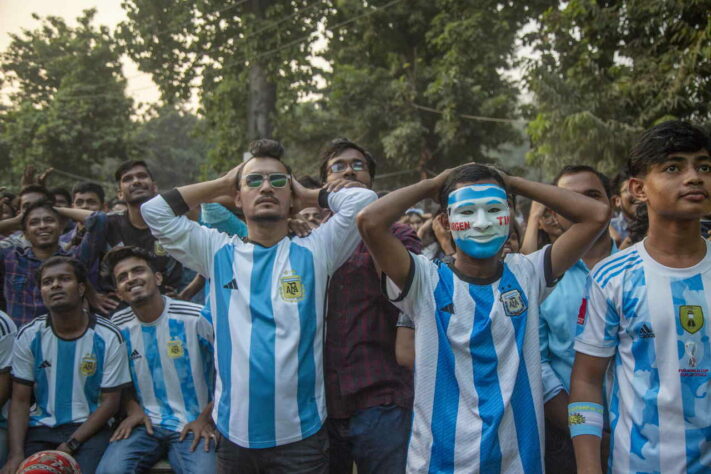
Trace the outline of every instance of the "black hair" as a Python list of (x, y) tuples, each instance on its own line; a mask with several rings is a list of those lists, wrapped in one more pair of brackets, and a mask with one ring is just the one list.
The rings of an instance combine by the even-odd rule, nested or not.
[(73, 269), (75, 277), (78, 283), (88, 284), (87, 277), (87, 270), (85, 265), (77, 259), (65, 256), (53, 256), (44, 261), (36, 271), (35, 276), (38, 288), (41, 284), (42, 275), (45, 269), (62, 264), (69, 264)]
[(126, 173), (131, 169), (135, 167), (140, 166), (145, 168), (149, 176), (153, 179), (153, 176), (146, 162), (142, 160), (130, 160), (122, 163), (117, 169), (114, 176), (117, 183), (121, 181), (122, 176)]
[(488, 166), (476, 164), (469, 164), (455, 169), (447, 178), (440, 190), (438, 200), (441, 207), (446, 212), (448, 205), (448, 198), (450, 193), (455, 190), (456, 185), (460, 183), (471, 183), (486, 180), (495, 180), (506, 192), (508, 197), (508, 191), (503, 178), (497, 170)]
[(372, 154), (360, 146), (346, 138), (335, 138), (324, 147), (320, 154), (320, 177), (323, 183), (325, 182), (328, 174), (328, 161), (338, 156), (349, 149), (354, 149), (361, 153), (365, 158), (368, 165), (368, 169), (371, 179), (374, 179), (376, 171), (376, 162)]
[(612, 188), (612, 195), (617, 195), (621, 194), (621, 187), (623, 183), (629, 179), (628, 173), (624, 170), (617, 173), (613, 179), (611, 184)]
[(649, 171), (650, 166), (664, 162), (672, 153), (691, 153), (702, 149), (711, 153), (711, 144), (707, 135), (699, 128), (687, 122), (675, 120), (661, 123), (645, 131), (633, 147), (627, 162), (627, 170), (630, 177), (643, 176)]
[(122, 246), (118, 247), (115, 247), (106, 254), (103, 260), (103, 266), (104, 266), (114, 282), (115, 282), (114, 273), (114, 267), (123, 260), (134, 257), (146, 261), (151, 270), (155, 273), (158, 272), (157, 258), (154, 254), (142, 248), (134, 246)]
[(27, 221), (31, 212), (37, 209), (43, 208), (47, 210), (56, 216), (59, 221), (61, 218), (61, 216), (57, 210), (53, 207), (53, 203), (46, 200), (40, 200), (29, 205), (22, 215), (21, 220), (21, 226), (23, 230), (25, 230)]
[(114, 207), (116, 204), (120, 204), (127, 205), (126, 201), (120, 199), (116, 197), (113, 198), (108, 201), (107, 206), (110, 209)]
[[(256, 140), (250, 143), (248, 148), (249, 152), (252, 156), (245, 161), (249, 161), (256, 158), (271, 158), (280, 161), (285, 168), (286, 168), (287, 174), (292, 175), (292, 169), (281, 159), (284, 153), (284, 149), (281, 143), (276, 140), (263, 138)], [(235, 185), (237, 189), (240, 189), (240, 185), (243, 168), (238, 171)]]
[(22, 196), (26, 194), (35, 193), (42, 194), (46, 197), (43, 199), (53, 204), (55, 200), (53, 195), (46, 187), (36, 184), (32, 184), (26, 186), (22, 188), (18, 194), (18, 199), (21, 201)]
[(69, 205), (70, 206), (71, 206), (72, 200), (72, 196), (66, 188), (58, 187), (57, 187), (49, 190), (49, 191), (55, 198), (55, 203), (56, 201), (56, 195), (60, 195), (64, 197)]
[(612, 197), (612, 186), (609, 177), (590, 166), (586, 165), (568, 165), (563, 167), (553, 180), (553, 184), (557, 185), (561, 178), (565, 176), (586, 172), (596, 175), (602, 184), (608, 199)]
[(307, 175), (304, 176), (298, 179), (298, 182), (303, 186), (308, 189), (318, 189), (322, 187), (321, 183), (315, 178), (311, 176)]
[(102, 186), (96, 183), (85, 181), (76, 184), (72, 190), (72, 202), (74, 196), (79, 193), (92, 193), (96, 194), (102, 205), (105, 200), (105, 194), (104, 190)]

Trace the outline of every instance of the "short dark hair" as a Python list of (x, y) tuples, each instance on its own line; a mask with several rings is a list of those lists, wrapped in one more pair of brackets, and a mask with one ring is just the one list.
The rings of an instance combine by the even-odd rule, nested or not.
[(96, 194), (102, 205), (105, 200), (105, 194), (104, 190), (102, 186), (96, 183), (85, 181), (76, 184), (72, 190), (72, 202), (74, 196), (79, 193), (92, 193)]
[[(245, 161), (247, 162), (256, 158), (271, 158), (280, 161), (285, 168), (288, 174), (292, 176), (292, 169), (281, 159), (284, 153), (284, 149), (281, 143), (276, 140), (263, 138), (254, 141), (250, 143), (248, 148), (249, 152), (252, 156)], [(238, 171), (235, 185), (237, 189), (240, 189), (240, 184), (243, 168)]]
[(117, 183), (121, 181), (122, 176), (126, 173), (131, 169), (135, 167), (140, 166), (145, 168), (149, 176), (153, 179), (153, 176), (146, 162), (142, 160), (130, 160), (122, 163), (117, 169), (114, 176)]
[(444, 184), (439, 191), (439, 203), (442, 209), (445, 213), (448, 206), (448, 198), (450, 193), (455, 190), (456, 185), (460, 183), (470, 182), (476, 182), (484, 180), (495, 180), (506, 192), (508, 197), (508, 190), (501, 174), (495, 169), (489, 166), (474, 164), (469, 164), (455, 169), (447, 178)]
[(346, 138), (335, 138), (328, 143), (322, 150), (320, 154), (320, 177), (323, 183), (325, 182), (328, 174), (328, 161), (338, 156), (349, 149), (354, 149), (361, 153), (365, 158), (368, 165), (368, 169), (371, 179), (374, 179), (376, 170), (376, 162), (372, 154), (357, 144)]
[(55, 203), (56, 201), (56, 195), (60, 195), (64, 197), (71, 206), (72, 198), (72, 197), (68, 190), (65, 188), (60, 187), (56, 187), (49, 190), (49, 191), (55, 198)]
[(36, 184), (32, 184), (26, 186), (22, 188), (18, 194), (18, 199), (21, 200), (22, 196), (26, 194), (35, 193), (42, 194), (45, 196), (45, 200), (53, 204), (55, 200), (54, 196), (46, 187)]
[(315, 178), (311, 176), (307, 175), (298, 179), (298, 182), (303, 186), (308, 189), (318, 189), (322, 187), (321, 183)]
[(32, 211), (42, 208), (47, 210), (56, 216), (58, 220), (62, 217), (57, 210), (53, 207), (53, 203), (46, 200), (40, 200), (29, 205), (28, 207), (22, 215), (21, 220), (21, 226), (23, 230), (25, 230), (27, 221)]
[(87, 270), (85, 265), (77, 259), (65, 256), (53, 256), (44, 261), (36, 271), (35, 275), (37, 286), (41, 286), (42, 275), (45, 269), (62, 264), (69, 264), (73, 269), (75, 277), (79, 283), (87, 284)]
[(114, 273), (114, 267), (123, 260), (134, 257), (146, 261), (148, 265), (154, 273), (158, 272), (157, 260), (154, 254), (142, 248), (134, 246), (119, 246), (112, 249), (105, 255), (103, 262), (106, 269), (109, 273), (113, 281), (115, 282)]
[(701, 129), (687, 122), (676, 120), (667, 121), (650, 128), (643, 133), (633, 147), (627, 162), (627, 173), (632, 177), (645, 175), (649, 170), (650, 166), (664, 162), (669, 155), (677, 152), (690, 153), (703, 149), (711, 152), (711, 145), (708, 135)]
[(617, 195), (621, 194), (621, 188), (623, 183), (629, 179), (628, 173), (625, 170), (618, 172), (615, 176), (612, 181), (612, 194)]
[(603, 186), (608, 199), (612, 197), (612, 189), (609, 177), (590, 166), (586, 165), (568, 165), (563, 167), (553, 180), (553, 184), (557, 186), (558, 183), (562, 177), (569, 175), (587, 172), (591, 173), (597, 176)]

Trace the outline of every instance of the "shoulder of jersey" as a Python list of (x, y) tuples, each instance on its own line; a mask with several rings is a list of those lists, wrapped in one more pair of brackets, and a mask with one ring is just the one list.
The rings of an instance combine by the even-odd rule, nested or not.
[(179, 300), (170, 300), (168, 311), (171, 316), (186, 317), (201, 317), (201, 311), (203, 308), (203, 306), (198, 304)]
[(135, 316), (131, 308), (132, 307), (128, 307), (118, 311), (111, 316), (110, 322), (114, 324), (115, 326), (119, 327), (128, 323), (135, 320)]
[(107, 319), (102, 316), (96, 315), (96, 324), (95, 328), (100, 331), (105, 331), (109, 333), (114, 335), (119, 341), (119, 342), (123, 342), (123, 337), (118, 327), (113, 323)]
[(0, 310), (0, 338), (17, 332), (17, 329), (15, 324), (12, 320), (7, 314)]
[(599, 262), (593, 269), (591, 273), (592, 279), (603, 289), (611, 282), (624, 278), (625, 273), (636, 268), (642, 264), (642, 259), (637, 249), (640, 243), (612, 255)]
[(47, 319), (48, 315), (43, 315), (36, 318), (22, 326), (19, 330), (17, 334), (17, 338), (28, 332), (33, 332), (42, 327), (42, 325), (46, 324)]

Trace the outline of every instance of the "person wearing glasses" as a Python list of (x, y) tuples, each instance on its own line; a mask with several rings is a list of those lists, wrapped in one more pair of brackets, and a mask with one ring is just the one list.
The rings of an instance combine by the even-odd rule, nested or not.
[[(413, 376), (411, 371), (398, 365), (395, 355), (395, 343), (399, 310), (385, 298), (381, 290), (379, 273), (366, 246), (361, 242), (344, 265), (334, 274), (330, 284), (326, 322), (325, 371), (331, 474), (352, 474), (354, 461), (359, 473), (404, 473), (412, 416), (413, 390)], [(368, 188), (372, 187), (376, 169), (376, 162), (367, 150), (344, 138), (336, 138), (322, 150), (320, 174), (323, 182), (330, 183), (343, 179), (359, 182)], [(390, 230), (410, 252), (420, 255), (422, 246), (414, 230), (406, 224), (394, 223)]]
[[(217, 473), (302, 472), (328, 473), (328, 436), (323, 426), (326, 416), (323, 364), (324, 304), (329, 279), (354, 251), (360, 239), (354, 223), (357, 213), (376, 198), (375, 193), (356, 181), (337, 180), (320, 189), (306, 189), (291, 177), (291, 169), (282, 161), (283, 149), (278, 141), (261, 138), (250, 145), (251, 158), (218, 179), (177, 188), (154, 198), (142, 206), (143, 217), (156, 238), (172, 256), (211, 280), (210, 297), (215, 332), (216, 380), (213, 416), (218, 431)], [(204, 202), (224, 201), (229, 199), (243, 210), (248, 230), (245, 240), (202, 227), (183, 216), (186, 212)], [(330, 220), (305, 237), (288, 237), (288, 218), (302, 209), (316, 206), (329, 209), (334, 213)]]

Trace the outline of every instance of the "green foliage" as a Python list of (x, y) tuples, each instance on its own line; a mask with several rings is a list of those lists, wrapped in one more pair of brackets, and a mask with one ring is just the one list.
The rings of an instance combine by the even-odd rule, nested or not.
[(11, 100), (13, 105), (0, 113), (0, 165), (11, 172), (4, 177), (14, 185), (25, 164), (49, 166), (68, 172), (86, 176), (97, 170), (105, 159), (126, 157), (128, 152), (127, 137), (131, 127), (132, 102), (124, 95), (125, 84), (115, 42), (106, 27), (93, 27), (92, 22), (96, 11), (87, 9), (79, 19), (77, 27), (69, 27), (61, 18), (49, 17), (43, 19), (38, 29), (11, 36), (11, 45), (0, 55), (0, 67), (2, 82), (12, 87)]
[(612, 173), (619, 170), (633, 141), (641, 131), (659, 122), (672, 118), (703, 122), (711, 120), (711, 0), (572, 0), (556, 8), (551, 8), (542, 16), (540, 29), (529, 36), (539, 56), (528, 64), (527, 82), (535, 98), (529, 130), (534, 149), (528, 155), (529, 162), (554, 173), (563, 165), (574, 162), (597, 165), (601, 170)]

